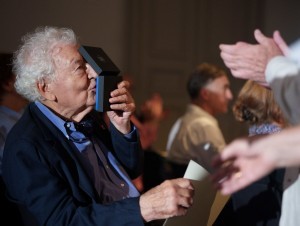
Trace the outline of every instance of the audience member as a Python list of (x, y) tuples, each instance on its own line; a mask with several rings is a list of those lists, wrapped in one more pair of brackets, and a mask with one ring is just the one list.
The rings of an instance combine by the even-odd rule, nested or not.
[[(153, 93), (152, 96), (145, 101), (136, 112), (137, 113), (132, 115), (131, 120), (138, 130), (140, 135), (141, 145), (144, 152), (144, 161), (142, 174), (137, 178), (132, 181), (136, 186), (140, 192), (144, 193), (163, 182), (165, 178), (164, 177), (164, 158), (159, 151), (155, 149), (154, 144), (158, 137), (159, 126), (161, 122), (165, 117), (166, 113), (163, 107), (163, 101), (161, 96), (157, 93)], [(164, 224), (164, 220), (157, 220), (144, 224), (150, 226), (159, 226)]]
[(137, 113), (133, 115), (131, 119), (139, 131), (142, 149), (144, 150), (144, 163), (143, 172), (141, 176), (137, 179), (134, 182), (141, 192), (145, 192), (163, 182), (164, 178), (163, 174), (164, 164), (164, 157), (159, 151), (155, 149), (154, 144), (157, 141), (159, 128), (161, 122), (166, 116), (166, 111), (164, 110), (163, 101), (162, 97), (157, 93), (153, 93), (141, 106)]
[(204, 153), (203, 146), (209, 141), (219, 152), (225, 145), (225, 141), (217, 120), (215, 117), (219, 114), (226, 113), (228, 110), (228, 103), (233, 97), (229, 86), (230, 86), (228, 78), (224, 70), (215, 65), (206, 63), (201, 63), (190, 76), (187, 83), (187, 91), (190, 98), (190, 102), (187, 106), (185, 113), (177, 120), (171, 129), (168, 140), (166, 158), (168, 162), (166, 169), (167, 178), (174, 178), (183, 177), (188, 164), (190, 160), (194, 160), (205, 168), (210, 168), (210, 162), (208, 163), (204, 157)]
[(282, 213), (280, 219), (280, 226), (293, 225), (300, 225), (300, 217), (298, 213), (300, 209), (300, 202), (299, 198), (300, 182), (299, 175), (300, 153), (299, 149), (300, 141), (299, 136), (300, 132), (299, 119), (300, 108), (298, 106), (299, 87), (300, 80), (299, 59), (295, 60), (292, 56), (297, 55), (288, 47), (278, 31), (274, 31), (273, 39), (265, 36), (258, 30), (255, 30), (254, 34), (258, 44), (252, 44), (240, 42), (233, 45), (220, 45), (221, 55), (225, 63), (235, 77), (246, 79), (251, 79), (266, 85), (270, 85), (274, 93), (275, 98), (289, 122), (295, 126), (285, 129), (279, 133), (257, 139), (239, 139), (228, 145), (218, 157), (214, 160), (214, 166), (220, 169), (213, 175), (212, 179), (216, 186), (220, 189), (223, 194), (230, 194), (244, 188), (250, 184), (268, 174), (275, 168), (290, 167), (295, 167), (296, 173), (293, 178), (289, 178), (285, 177), (284, 190), (282, 205)]
[(72, 30), (67, 28), (42, 27), (23, 37), (22, 44), (16, 53), (13, 68), (17, 76), (15, 86), (17, 91), (31, 101), (20, 119), (8, 134), (4, 149), (3, 162), (3, 176), (8, 192), (9, 197), (22, 208), (23, 213), (32, 221), (27, 225), (55, 225), (59, 226), (74, 225), (144, 225), (144, 222), (186, 214), (193, 201), (193, 186), (189, 180), (182, 178), (166, 181), (145, 193), (140, 195), (130, 180), (139, 175), (142, 169), (142, 152), (140, 148), (139, 134), (129, 120), (135, 109), (135, 104), (131, 95), (128, 91), (129, 85), (127, 81), (120, 82), (115, 90), (111, 92), (110, 105), (112, 110), (107, 112), (110, 122), (108, 130), (103, 120), (94, 112), (95, 98), (95, 79), (97, 75), (90, 65), (86, 63), (78, 52), (79, 44), (76, 36)]
[(0, 176), (2, 172), (1, 168), (2, 166), (2, 160), (4, 145), (7, 134), (13, 126), (21, 116), (24, 109), (28, 101), (25, 99), (16, 92), (14, 86), (15, 76), (12, 72), (12, 59), (13, 55), (10, 53), (1, 53), (0, 56), (0, 115), (1, 119), (0, 124)]
[[(164, 176), (167, 178), (174, 178), (183, 177), (190, 161), (193, 160), (199, 164), (210, 173), (211, 171), (211, 159), (210, 148), (215, 152), (221, 151), (225, 144), (225, 140), (215, 117), (219, 114), (225, 114), (228, 110), (228, 103), (233, 97), (230, 89), (230, 85), (226, 72), (216, 65), (207, 63), (203, 63), (198, 65), (189, 77), (186, 86), (191, 102), (187, 105), (185, 113), (179, 117), (171, 129), (168, 139), (165, 171)], [(197, 193), (198, 196), (203, 196), (201, 206), (199, 210), (202, 222), (208, 222), (211, 209), (217, 194), (217, 192), (211, 187), (206, 179)]]
[[(284, 173), (284, 169), (275, 170), (265, 177), (243, 189), (231, 195), (229, 200), (213, 225), (216, 226), (227, 225), (234, 226), (245, 225), (253, 226), (257, 225), (274, 226), (279, 225), (279, 221), (281, 212), (282, 186)], [(255, 136), (271, 134), (280, 132), (286, 125), (283, 115), (279, 107), (276, 103), (273, 94), (271, 90), (260, 85), (253, 81), (248, 80), (242, 88), (233, 106), (233, 112), (236, 118), (240, 122), (246, 122), (249, 126), (249, 136)]]
[(20, 117), (27, 102), (27, 101), (16, 92), (14, 88), (15, 76), (12, 71), (12, 59), (13, 55), (10, 53), (1, 53), (0, 56), (0, 120), (0, 183), (0, 190), (1, 218), (2, 222), (9, 222), (13, 225), (22, 225), (20, 214), (18, 208), (7, 199), (5, 195), (5, 186), (2, 177), (2, 161), (4, 145), (7, 135), (10, 130)]

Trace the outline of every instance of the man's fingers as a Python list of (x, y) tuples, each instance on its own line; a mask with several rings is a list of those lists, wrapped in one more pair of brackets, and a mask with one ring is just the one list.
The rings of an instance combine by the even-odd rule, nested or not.
[(256, 40), (259, 44), (262, 44), (269, 40), (269, 38), (268, 38), (258, 29), (257, 28), (254, 32), (254, 36)]
[(183, 178), (176, 178), (178, 179), (174, 179), (170, 181), (174, 181), (179, 187), (184, 188), (188, 188), (194, 190), (194, 188), (191, 181), (189, 179)]
[(124, 87), (128, 89), (130, 88), (130, 83), (128, 81), (124, 80), (122, 81), (119, 83), (118, 83), (117, 87), (120, 88)]
[(219, 48), (222, 52), (226, 52), (226, 53), (234, 55), (239, 54), (239, 51), (238, 50), (245, 47), (249, 45), (248, 43), (242, 42), (238, 42), (235, 44), (221, 44), (220, 43)]
[(281, 51), (282, 51), (285, 56), (287, 56), (289, 52), (289, 48), (287, 44), (282, 37), (279, 31), (275, 30), (277, 31), (274, 31), (273, 38), (275, 42), (279, 47)]
[(183, 207), (179, 207), (177, 212), (176, 216), (183, 216), (187, 214), (188, 208)]

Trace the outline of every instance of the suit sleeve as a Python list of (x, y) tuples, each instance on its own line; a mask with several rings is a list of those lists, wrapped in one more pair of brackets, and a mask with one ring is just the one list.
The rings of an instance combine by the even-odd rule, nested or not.
[(276, 79), (270, 84), (273, 91), (274, 91), (274, 95), (277, 102), (281, 108), (286, 118), (291, 124), (296, 125), (300, 123), (300, 103), (299, 105), (300, 99), (300, 73), (296, 76), (291, 76), (280, 79)]
[(133, 127), (133, 133), (130, 139), (125, 136), (122, 134), (111, 124), (110, 129), (111, 127), (111, 134), (113, 147), (115, 151), (116, 156), (127, 172), (131, 178), (135, 178), (139, 176), (142, 172), (143, 166), (143, 152), (141, 147), (140, 140), (138, 132), (135, 127), (134, 129)]

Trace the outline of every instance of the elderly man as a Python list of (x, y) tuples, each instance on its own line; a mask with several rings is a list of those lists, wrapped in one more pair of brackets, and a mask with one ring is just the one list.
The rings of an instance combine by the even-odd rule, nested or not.
[(52, 226), (81, 225), (141, 225), (152, 220), (185, 214), (192, 204), (193, 188), (190, 181), (182, 178), (164, 182), (141, 196), (130, 181), (140, 174), (142, 166), (142, 153), (140, 149), (139, 136), (135, 128), (130, 122), (130, 117), (135, 109), (134, 100), (128, 91), (129, 83), (125, 81), (120, 82), (115, 90), (111, 92), (110, 105), (112, 110), (107, 112), (110, 122), (108, 129), (98, 113), (94, 111), (96, 84), (95, 80), (97, 75), (90, 65), (85, 62), (78, 51), (79, 45), (75, 34), (71, 29), (51, 27), (40, 28), (23, 38), (23, 43), (16, 53), (14, 63), (14, 70), (17, 75), (15, 86), (17, 91), (31, 102), (21, 118), (8, 135), (4, 150), (3, 165), (3, 175), (10, 199), (18, 204), (24, 216), (26, 225), (48, 225)]

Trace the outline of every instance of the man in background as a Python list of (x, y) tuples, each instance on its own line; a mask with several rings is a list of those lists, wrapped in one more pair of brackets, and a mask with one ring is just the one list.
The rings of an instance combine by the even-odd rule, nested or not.
[(190, 76), (187, 85), (187, 90), (190, 98), (190, 102), (187, 107), (186, 111), (174, 124), (170, 132), (167, 147), (167, 159), (172, 173), (166, 177), (172, 178), (183, 177), (188, 164), (190, 160), (193, 160), (205, 168), (209, 170), (210, 166), (205, 157), (203, 149), (208, 143), (219, 152), (225, 145), (225, 141), (217, 120), (215, 117), (228, 111), (228, 103), (233, 97), (227, 75), (222, 69), (215, 65), (207, 63), (201, 63)]
[[(228, 103), (233, 97), (227, 75), (224, 70), (215, 65), (207, 63), (201, 63), (191, 74), (187, 83), (187, 91), (190, 98), (190, 102), (187, 106), (185, 113), (176, 121), (170, 132), (167, 147), (167, 152), (165, 168), (165, 176), (167, 179), (172, 178), (184, 177), (188, 165), (191, 159), (203, 167), (202, 173), (205, 174), (212, 172), (211, 163), (211, 157), (216, 153), (222, 150), (225, 145), (225, 140), (222, 133), (216, 118), (217, 115), (226, 113), (228, 110)], [(198, 225), (206, 225), (210, 220), (211, 212), (219, 211), (212, 207), (214, 202), (217, 198), (217, 192), (211, 187), (207, 176), (201, 180), (201, 184), (196, 185), (197, 196), (201, 198), (201, 205), (197, 208), (201, 221)], [(220, 202), (219, 206), (223, 206)], [(188, 179), (191, 176), (187, 175)]]

